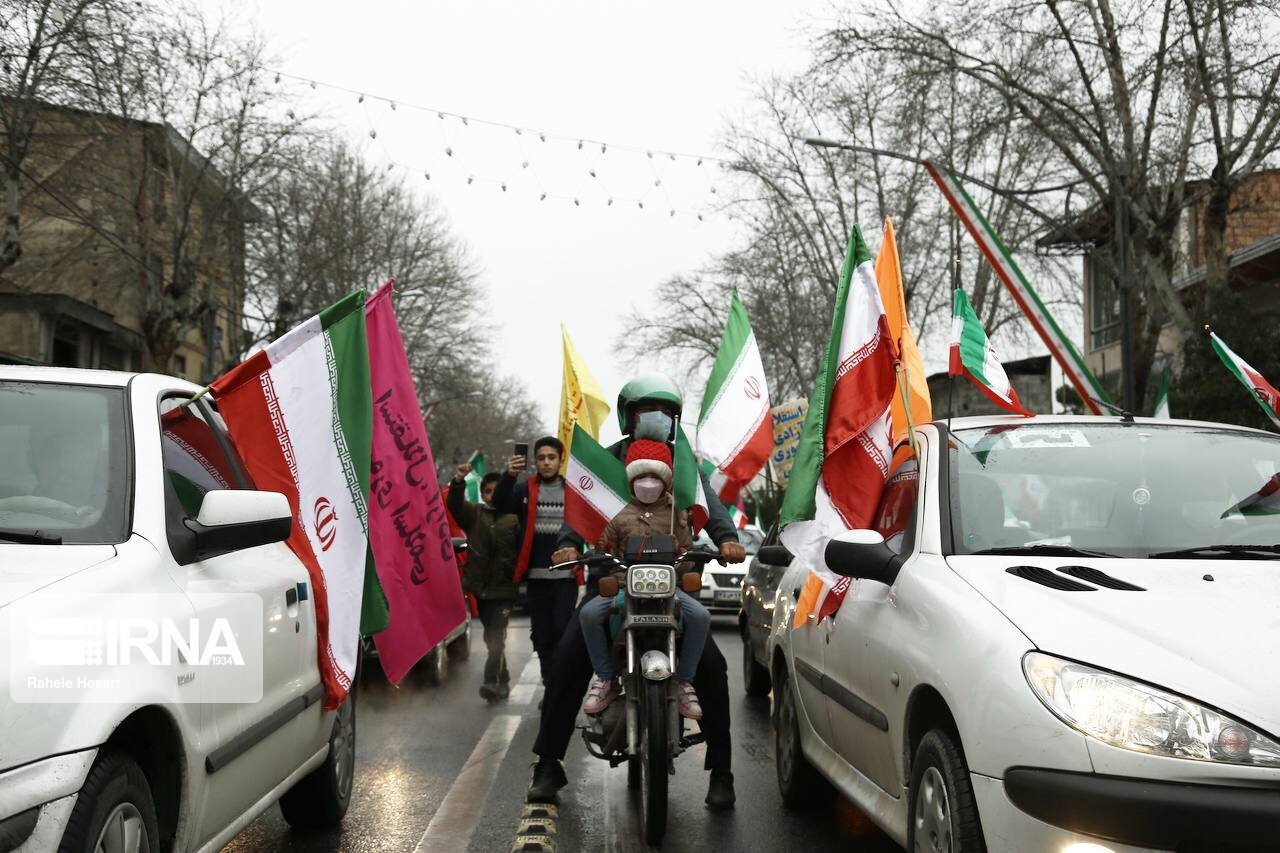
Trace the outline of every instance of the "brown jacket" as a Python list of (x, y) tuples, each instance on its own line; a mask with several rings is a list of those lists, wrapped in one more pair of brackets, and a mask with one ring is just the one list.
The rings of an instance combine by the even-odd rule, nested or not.
[[(633, 500), (606, 526), (599, 544), (600, 549), (614, 554), (628, 536), (637, 535), (671, 535), (674, 504), (669, 492), (656, 505), (645, 505)], [(689, 548), (693, 540), (687, 511), (678, 511), (674, 534), (678, 548), (682, 551)]]

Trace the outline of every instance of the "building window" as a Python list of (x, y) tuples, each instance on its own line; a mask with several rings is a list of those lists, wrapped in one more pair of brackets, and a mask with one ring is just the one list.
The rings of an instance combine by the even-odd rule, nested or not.
[(172, 366), (175, 373), (179, 376), (185, 378), (187, 377), (187, 363), (185, 355), (174, 355), (172, 361)]
[(1089, 290), (1088, 296), (1090, 315), (1090, 350), (1097, 350), (1120, 340), (1121, 335), (1120, 312), (1120, 295), (1106, 266), (1098, 262), (1090, 255), (1088, 280)]
[(53, 366), (64, 367), (80, 367), (80, 331), (78, 327), (69, 323), (58, 322), (55, 326), (50, 362)]
[(118, 348), (109, 344), (104, 344), (101, 348), (99, 358), (99, 368), (109, 370), (121, 370), (125, 369), (125, 352)]

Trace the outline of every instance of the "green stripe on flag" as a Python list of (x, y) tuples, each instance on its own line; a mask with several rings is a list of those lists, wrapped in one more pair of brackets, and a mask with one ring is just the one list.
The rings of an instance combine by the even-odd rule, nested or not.
[(831, 393), (835, 383), (848, 294), (853, 273), (858, 266), (872, 260), (859, 228), (854, 224), (840, 274), (831, 328), (822, 365), (817, 375), (806, 416), (780, 514), (780, 527), (795, 521), (812, 520), (816, 514), (816, 494), (825, 453), (825, 432)]
[(722, 340), (713, 365), (704, 394), (698, 423), (702, 424), (723, 392), (725, 382), (732, 375), (737, 364), (745, 354), (752, 331), (745, 309), (740, 300), (736, 287), (732, 293), (729, 315)]
[(988, 339), (979, 319), (963, 291), (957, 288), (954, 298), (954, 317), (959, 319), (961, 323), (959, 346), (962, 364), (973, 376), (984, 384), (990, 386), (990, 382), (984, 371), (988, 346)]

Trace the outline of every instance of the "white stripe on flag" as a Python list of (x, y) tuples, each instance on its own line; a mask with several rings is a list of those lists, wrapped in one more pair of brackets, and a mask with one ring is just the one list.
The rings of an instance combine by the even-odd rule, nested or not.
[[(614, 518), (628, 503), (629, 499), (619, 495), (605, 483), (604, 479), (583, 465), (578, 458), (571, 455), (566, 472), (566, 486), (576, 493), (608, 522)], [(590, 487), (585, 489), (581, 486), (590, 481)]]
[[(339, 458), (332, 427), (335, 418), (325, 340), (317, 317), (304, 325), (313, 325), (320, 334), (310, 334), (279, 364), (272, 363), (270, 373), (297, 463), (300, 525), (305, 532), (323, 574), (327, 591), (329, 655), (335, 666), (337, 679), (347, 689), (356, 667), (367, 542), (360, 513), (352, 498), (346, 473)], [(326, 502), (336, 517), (335, 535), (325, 543), (316, 532), (316, 518)]]

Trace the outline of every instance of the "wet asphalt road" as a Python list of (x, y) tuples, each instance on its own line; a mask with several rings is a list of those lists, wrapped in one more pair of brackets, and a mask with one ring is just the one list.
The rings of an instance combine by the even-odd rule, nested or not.
[[(489, 706), (478, 694), (484, 651), (476, 624), (467, 661), (450, 660), (448, 678), (441, 687), (429, 686), (413, 672), (399, 689), (389, 685), (375, 666), (366, 672), (358, 707), (357, 764), (354, 799), (341, 830), (322, 835), (292, 832), (274, 805), (225, 847), (225, 853), (327, 851), (509, 851), (521, 817), (541, 694), (525, 617), (515, 617), (508, 635), (508, 658), (513, 677), (513, 695), (508, 702)], [(703, 804), (708, 776), (702, 769), (704, 747), (698, 746), (680, 756), (671, 784), (670, 815), (664, 851), (794, 851), (834, 850), (880, 853), (899, 850), (848, 803), (839, 800), (802, 811), (786, 810), (776, 789), (768, 699), (747, 698), (740, 682), (742, 645), (733, 618), (715, 617), (715, 638), (729, 661), (737, 809), (726, 813), (709, 812)], [(561, 792), (555, 849), (560, 852), (644, 850), (623, 766), (615, 770), (589, 756), (576, 738), (565, 761), (570, 785)]]

